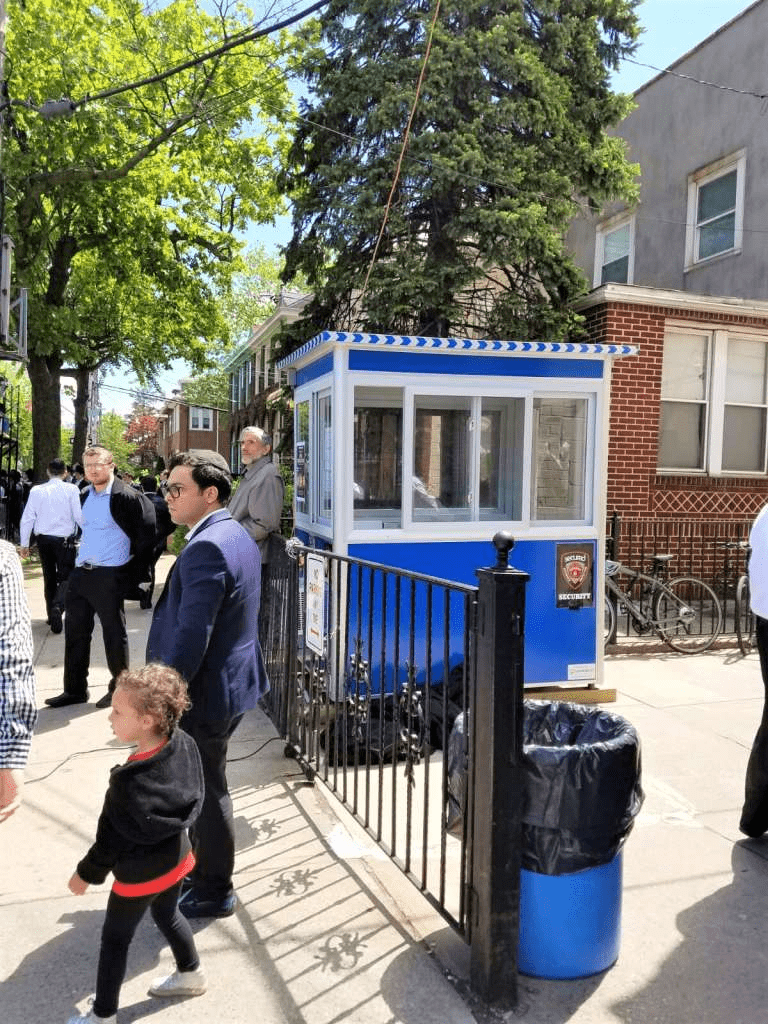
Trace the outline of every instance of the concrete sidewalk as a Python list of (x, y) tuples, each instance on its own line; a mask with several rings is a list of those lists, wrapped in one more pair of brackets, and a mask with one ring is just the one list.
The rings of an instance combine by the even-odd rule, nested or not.
[[(204, 997), (167, 1004), (146, 995), (150, 979), (170, 967), (170, 955), (150, 920), (143, 922), (132, 947), (119, 1017), (120, 1024), (149, 1019), (177, 1024), (212, 1022), (275, 1024), (464, 1024), (493, 1017), (467, 997), (468, 949), (321, 787), (308, 787), (267, 718), (257, 710), (245, 718), (230, 747), (230, 772), (238, 827), (237, 914), (229, 920), (193, 923), (210, 986)], [(620, 691), (614, 710), (634, 723), (642, 737), (646, 802), (626, 846), (621, 955), (615, 967), (594, 978), (560, 982), (520, 977), (520, 1006), (505, 1018), (539, 1024), (764, 1024), (768, 901), (768, 843), (743, 840), (737, 829), (748, 750), (762, 710), (762, 687), (757, 660), (721, 651), (689, 659), (675, 654), (610, 658), (604, 683)], [(110, 767), (126, 757), (113, 740), (106, 716), (91, 704), (41, 712), (23, 808), (0, 828), (0, 1024), (59, 1024), (92, 993), (107, 886), (95, 888), (79, 899), (70, 895), (65, 884), (92, 838)], [(63, 639), (47, 630), (39, 570), (26, 585), (34, 624), (39, 704), (61, 690)], [(127, 605), (133, 664), (141, 664), (150, 615), (133, 602)], [(99, 632), (94, 638), (91, 701), (102, 695), (108, 680)], [(158, 565), (159, 587), (173, 559), (164, 557)]]

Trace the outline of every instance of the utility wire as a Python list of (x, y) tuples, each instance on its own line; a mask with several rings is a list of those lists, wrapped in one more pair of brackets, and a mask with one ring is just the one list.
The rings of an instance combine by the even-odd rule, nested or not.
[(359, 307), (366, 292), (372, 270), (375, 263), (382, 238), (385, 230), (395, 191), (399, 179), (403, 161), (410, 136), (410, 131), (418, 102), (430, 53), (434, 29), (440, 8), (441, 0), (437, 0), (428, 36), (423, 60), (410, 113), (403, 137), (402, 145), (397, 163), (393, 180), (385, 208), (382, 224), (377, 238), (361, 291), (355, 305)]
[(680, 72), (675, 71), (669, 68), (663, 69), (647, 63), (630, 58), (625, 58), (626, 61), (637, 66), (644, 67), (662, 74), (685, 80), (701, 85), (723, 91), (730, 92), (763, 100), (768, 99), (768, 93), (759, 93), (705, 80)]
[(223, 54), (235, 48), (288, 27), (305, 18), (327, 5), (330, 0), (319, 0), (316, 3), (292, 16), (265, 28), (243, 32), (215, 49), (199, 55), (181, 64), (154, 75), (93, 94), (88, 94), (78, 101), (69, 101), (72, 111), (88, 103), (108, 98), (129, 91), (135, 91), (144, 86), (157, 83)]

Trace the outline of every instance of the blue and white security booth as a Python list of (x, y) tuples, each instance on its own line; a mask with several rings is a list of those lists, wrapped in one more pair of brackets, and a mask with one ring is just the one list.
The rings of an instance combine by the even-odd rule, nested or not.
[(602, 677), (605, 498), (611, 360), (637, 352), (634, 346), (411, 337), (376, 334), (322, 332), (281, 362), (295, 388), (295, 521), (298, 537), (308, 546), (359, 559), (468, 584), (477, 584), (475, 569), (495, 564), (492, 536), (503, 529), (516, 539), (509, 563), (531, 575), (526, 594), (525, 686), (599, 686)]

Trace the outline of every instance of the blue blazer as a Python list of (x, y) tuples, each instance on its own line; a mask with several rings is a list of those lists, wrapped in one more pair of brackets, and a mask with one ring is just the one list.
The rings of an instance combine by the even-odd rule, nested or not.
[(213, 725), (223, 725), (255, 706), (269, 686), (258, 638), (258, 617), (260, 600), (261, 562), (258, 547), (242, 527), (234, 521), (226, 509), (221, 509), (206, 520), (180, 553), (155, 608), (146, 650), (146, 661), (160, 661), (176, 669), (187, 681), (193, 706), (188, 718)]

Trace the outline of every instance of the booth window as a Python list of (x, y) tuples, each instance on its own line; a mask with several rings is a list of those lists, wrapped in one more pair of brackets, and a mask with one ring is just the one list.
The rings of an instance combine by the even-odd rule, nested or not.
[(536, 521), (568, 521), (583, 520), (586, 515), (586, 501), (588, 414), (588, 400), (561, 396), (534, 398), (534, 482), (532, 498), (532, 519)]
[(521, 519), (522, 499), (522, 481), (524, 418), (524, 399), (494, 399), (482, 398), (479, 443), (479, 520), (517, 520)]
[(383, 527), (400, 527), (402, 520), (402, 439), (403, 421), (402, 392), (398, 389), (379, 389), (357, 388), (355, 392), (354, 427), (354, 462), (353, 497), (354, 521), (364, 523), (379, 524)]
[(330, 393), (325, 393), (317, 396), (317, 417), (319, 428), (319, 461), (317, 477), (319, 481), (319, 489), (317, 517), (320, 521), (330, 525), (332, 516), (333, 502), (333, 472), (334, 454), (332, 420), (332, 410)]
[(412, 486), (413, 520), (417, 522), (442, 521), (465, 521), (471, 519), (470, 458), (471, 400), (457, 397), (443, 398), (417, 396), (415, 400), (414, 421), (414, 472)]
[(308, 499), (310, 478), (310, 454), (309, 419), (310, 405), (308, 400), (297, 403), (296, 412), (295, 470), (295, 502), (297, 514), (309, 515)]

